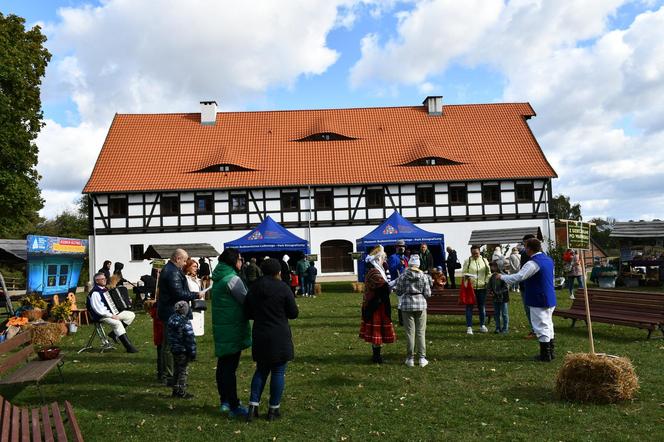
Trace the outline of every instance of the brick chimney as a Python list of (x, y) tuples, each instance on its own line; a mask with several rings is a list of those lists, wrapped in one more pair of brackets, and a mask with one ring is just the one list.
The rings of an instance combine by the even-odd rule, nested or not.
[(217, 101), (200, 101), (201, 109), (201, 125), (215, 125), (216, 121), (217, 107)]
[(442, 115), (443, 106), (442, 103), (443, 96), (428, 96), (423, 102), (423, 104), (427, 110), (429, 115), (435, 115), (439, 116)]

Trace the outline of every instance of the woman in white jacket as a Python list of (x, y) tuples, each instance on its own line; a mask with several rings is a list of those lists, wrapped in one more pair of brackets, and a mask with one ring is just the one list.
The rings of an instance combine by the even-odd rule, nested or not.
[[(518, 248), (514, 247), (511, 252), (509, 259), (509, 273), (514, 274), (518, 273), (521, 267), (521, 256)], [(509, 288), (513, 291), (520, 292), (518, 282)]]

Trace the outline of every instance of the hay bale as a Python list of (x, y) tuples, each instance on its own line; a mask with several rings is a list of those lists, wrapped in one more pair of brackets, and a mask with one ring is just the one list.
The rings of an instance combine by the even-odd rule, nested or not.
[(631, 362), (628, 358), (600, 354), (574, 353), (566, 356), (556, 378), (555, 391), (557, 398), (565, 400), (606, 404), (632, 399), (638, 390), (638, 380)]

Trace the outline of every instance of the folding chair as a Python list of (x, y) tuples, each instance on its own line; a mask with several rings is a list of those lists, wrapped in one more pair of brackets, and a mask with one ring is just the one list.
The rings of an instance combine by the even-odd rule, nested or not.
[(116, 348), (110, 341), (101, 323), (99, 322), (92, 322), (93, 328), (91, 335), (88, 340), (86, 345), (76, 353), (81, 353), (85, 351), (94, 349), (94, 341), (97, 336), (101, 343), (100, 351), (102, 353), (107, 350), (116, 349)]

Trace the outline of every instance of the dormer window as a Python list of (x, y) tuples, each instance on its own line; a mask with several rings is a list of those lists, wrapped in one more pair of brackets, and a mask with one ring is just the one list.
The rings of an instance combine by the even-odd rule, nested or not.
[(350, 137), (336, 133), (332, 132), (321, 132), (323, 133), (318, 133), (310, 135), (306, 137), (297, 140), (295, 140), (299, 142), (312, 141), (335, 141), (354, 140), (358, 138)]
[(459, 165), (463, 163), (452, 160), (446, 158), (438, 157), (425, 157), (410, 162), (404, 165), (407, 166), (440, 166)]
[(248, 171), (252, 171), (252, 169), (246, 168), (238, 165), (223, 163), (225, 164), (218, 164), (206, 167), (201, 169), (194, 172), (229, 172)]

